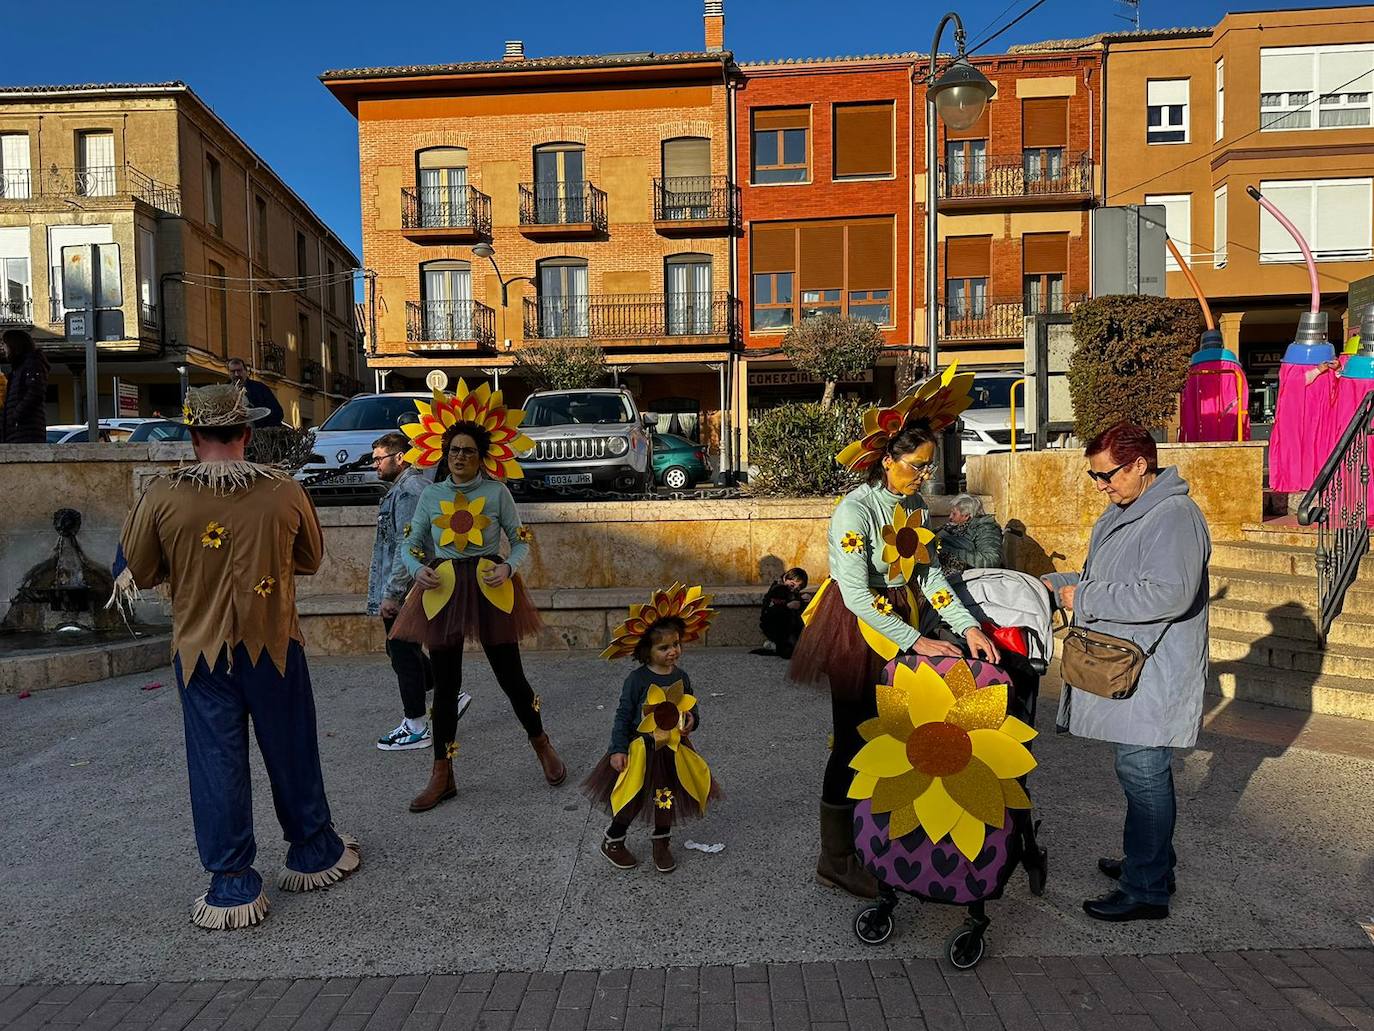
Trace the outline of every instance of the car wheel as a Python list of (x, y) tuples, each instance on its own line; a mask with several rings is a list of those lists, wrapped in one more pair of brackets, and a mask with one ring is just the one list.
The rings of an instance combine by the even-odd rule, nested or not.
[(681, 490), (690, 486), (690, 476), (684, 468), (674, 466), (666, 470), (662, 476), (662, 481), (665, 487), (674, 490)]

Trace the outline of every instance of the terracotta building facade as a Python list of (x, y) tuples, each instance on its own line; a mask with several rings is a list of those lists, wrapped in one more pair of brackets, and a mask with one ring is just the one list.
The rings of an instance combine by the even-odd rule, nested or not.
[(291, 423), (314, 425), (360, 387), (361, 345), (352, 287), (359, 260), (298, 196), (184, 83), (31, 87), (0, 92), (0, 325), (27, 328), (53, 361), (47, 419), (51, 425), (85, 420), (82, 376), (82, 342), (67, 339), (61, 268), (63, 246), (85, 244), (116, 247), (122, 304), (97, 316), (100, 415), (178, 414), (184, 386), (225, 381), (227, 360), (241, 357), (274, 389)]

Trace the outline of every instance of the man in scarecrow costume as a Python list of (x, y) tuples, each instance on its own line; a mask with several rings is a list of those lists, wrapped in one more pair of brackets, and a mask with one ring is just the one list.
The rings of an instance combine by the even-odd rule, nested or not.
[(201, 861), (211, 875), (209, 890), (193, 905), (192, 922), (208, 929), (248, 927), (264, 920), (269, 904), (256, 868), (248, 744), (250, 718), (267, 771), (278, 818), (289, 847), (278, 887), (288, 891), (307, 891), (331, 886), (360, 867), (358, 843), (334, 831), (320, 767), (313, 695), (295, 603), (295, 577), (315, 573), (324, 555), (322, 534), (312, 502), (287, 471), (246, 461), (244, 452), (264, 408), (249, 408), (242, 388), (228, 384), (189, 389), (183, 413), (198, 461), (152, 481), (125, 522), (114, 567), (116, 603), (129, 605), (138, 589), (167, 583), (173, 608), (173, 659), (183, 711), (194, 828)]

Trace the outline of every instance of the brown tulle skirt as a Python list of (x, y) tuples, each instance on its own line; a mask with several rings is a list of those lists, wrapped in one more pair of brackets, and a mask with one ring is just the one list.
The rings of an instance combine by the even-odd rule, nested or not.
[[(452, 596), (432, 620), (427, 618), (423, 606), (423, 591), (413, 586), (392, 626), (390, 637), (421, 644), (432, 651), (436, 650), (461, 648), (466, 638), (474, 638), (485, 644), (510, 644), (536, 633), (543, 625), (520, 576), (512, 576), (515, 598), (512, 611), (507, 613), (493, 605), (482, 593), (477, 582), (477, 559), (454, 559), (455, 585)], [(444, 560), (440, 559), (429, 562), (431, 568)]]
[[(614, 818), (628, 825), (638, 817), (643, 824), (654, 825), (657, 813), (659, 826), (702, 817), (704, 810), (683, 786), (678, 775), (673, 751), (667, 747), (656, 748), (646, 740), (648, 752), (644, 787), (637, 797), (631, 800), (619, 814), (612, 813), (610, 806), (612, 792), (620, 774), (612, 767), (609, 754), (605, 755), (581, 785), (582, 793), (606, 810)], [(662, 790), (671, 792), (671, 805), (667, 810), (655, 805), (655, 794)], [(713, 769), (708, 803), (722, 797), (719, 785)], [(687, 738), (683, 735), (678, 747), (693, 749)], [(658, 795), (659, 800), (665, 800), (665, 796)]]
[[(845, 604), (838, 584), (831, 581), (797, 644), (788, 671), (789, 679), (802, 684), (819, 684), (828, 679), (832, 695), (843, 700), (859, 700), (872, 691), (886, 663), (869, 645), (859, 629), (857, 617)], [(886, 588), (885, 595), (892, 604), (896, 616), (911, 624), (914, 618), (906, 588)]]

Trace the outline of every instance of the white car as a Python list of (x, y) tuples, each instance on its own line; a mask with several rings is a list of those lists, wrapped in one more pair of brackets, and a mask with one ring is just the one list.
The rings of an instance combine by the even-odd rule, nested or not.
[[(370, 463), (373, 441), (385, 433), (398, 430), (401, 423), (418, 420), (418, 412), (414, 403), (415, 399), (429, 400), (433, 394), (414, 392), (388, 394), (363, 394), (352, 397), (328, 416), (322, 425), (313, 431), (315, 453), (321, 460), (307, 465), (296, 474), (317, 502), (326, 498), (347, 503), (374, 503), (386, 492), (387, 486), (380, 482)], [(322, 474), (329, 474), (343, 466), (351, 467), (350, 471), (316, 480)]]
[[(1010, 408), (1002, 409), (968, 409), (961, 417), (962, 424), (961, 451), (964, 456), (998, 453), (1011, 450)], [(1017, 450), (1029, 449), (1030, 441), (1025, 410), (1018, 406), (1017, 417)]]

